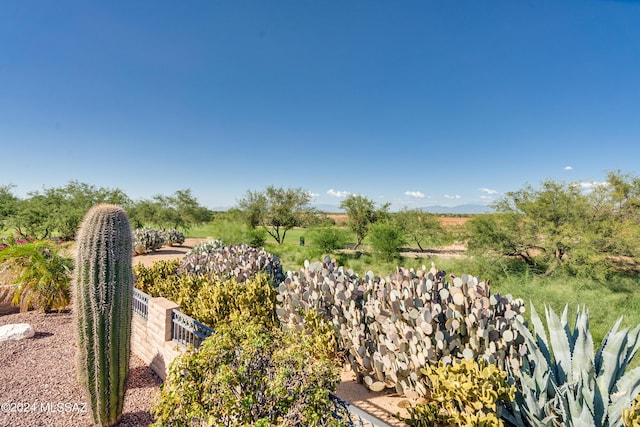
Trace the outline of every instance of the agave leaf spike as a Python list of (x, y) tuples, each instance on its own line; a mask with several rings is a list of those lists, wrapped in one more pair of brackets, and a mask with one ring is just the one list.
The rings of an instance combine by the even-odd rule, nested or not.
[(531, 316), (531, 321), (534, 328), (534, 332), (536, 335), (539, 348), (545, 356), (546, 360), (550, 362), (551, 359), (549, 351), (549, 342), (547, 338), (546, 332), (540, 317), (537, 312), (532, 302), (530, 300)]
[(622, 409), (630, 407), (635, 397), (640, 394), (640, 367), (638, 367), (626, 373), (620, 378), (616, 384), (616, 389), (620, 391), (624, 391), (624, 395), (618, 395), (618, 397), (609, 408), (608, 415), (610, 425), (617, 425), (621, 424)]
[[(601, 347), (600, 355), (601, 359), (601, 368), (598, 374), (597, 382), (602, 392), (608, 396), (614, 389), (616, 380), (620, 375), (627, 363), (623, 359), (625, 356), (621, 350), (627, 347), (628, 343), (627, 334), (627, 330), (617, 331), (617, 329), (608, 333)], [(622, 317), (615, 323), (619, 327)], [(607, 400), (606, 405), (608, 406), (609, 402)]]
[(572, 332), (569, 326), (568, 321), (568, 304), (565, 304), (561, 317), (561, 323), (563, 326), (568, 340), (570, 352), (569, 355), (573, 354), (574, 344), (574, 337), (577, 333), (576, 331)]
[(596, 354), (595, 360), (595, 364), (596, 374), (600, 375), (602, 369), (603, 359), (603, 352), (607, 343), (615, 333), (616, 333), (622, 322), (623, 318), (619, 317), (616, 322), (605, 335), (599, 348)]
[(594, 360), (595, 356), (593, 339), (589, 329), (589, 317), (584, 307), (581, 314), (578, 310), (576, 317), (575, 329), (573, 334), (575, 343), (574, 344), (571, 371), (572, 373), (571, 378), (572, 382), (578, 382), (586, 372), (593, 373), (595, 369)]
[(640, 326), (638, 326), (631, 331), (627, 333), (627, 338), (628, 342), (626, 355), (623, 359), (624, 363), (621, 367), (623, 371), (624, 371), (635, 355), (640, 348)]
[(561, 384), (566, 382), (567, 378), (571, 376), (571, 353), (569, 341), (569, 337), (566, 332), (566, 306), (563, 314), (564, 324), (558, 317), (551, 307), (545, 307), (550, 340), (556, 365), (556, 383)]
[[(586, 313), (586, 310), (584, 306), (582, 308), (582, 313), (580, 309), (580, 308), (579, 304), (576, 309), (575, 322), (575, 327), (572, 333), (570, 330), (568, 332), (570, 337), (570, 341), (575, 344), (578, 338), (579, 332), (580, 334), (580, 329), (578, 326), (579, 323)], [(572, 353), (574, 351), (573, 347), (572, 349)]]
[[(609, 426), (609, 424), (605, 424), (606, 421), (603, 416), (603, 419), (601, 423), (598, 419), (598, 413), (594, 412), (593, 401), (589, 402), (586, 397), (590, 394), (585, 392), (588, 387), (585, 382), (579, 382), (573, 387), (567, 387), (567, 391), (566, 396), (568, 405), (570, 405), (571, 410), (569, 419), (565, 419), (567, 426), (583, 427), (584, 426), (602, 427)], [(596, 412), (599, 409), (595, 408)], [(600, 414), (604, 412), (601, 410)]]
[(581, 385), (580, 390), (583, 404), (588, 407), (590, 412), (592, 415), (592, 419), (598, 421), (597, 425), (603, 425), (604, 423), (605, 412), (602, 394), (593, 380), (594, 376), (593, 369), (590, 371), (584, 371), (580, 372), (580, 379), (573, 382)]
[[(536, 365), (535, 368), (529, 365), (529, 359), (524, 359), (525, 368), (530, 368), (533, 370), (533, 374), (532, 378), (535, 379), (535, 387), (529, 389), (534, 390), (547, 390), (546, 384), (549, 379), (550, 368), (551, 362), (549, 353), (544, 351), (536, 345), (536, 342), (528, 328), (519, 321), (515, 321), (514, 325), (519, 334), (524, 337), (528, 349), (530, 353), (530, 359), (535, 361)], [(526, 375), (521, 379), (525, 380), (530, 375)], [(535, 315), (532, 312), (532, 317)]]
[[(578, 416), (573, 416), (572, 419), (573, 423), (576, 427), (592, 425), (590, 424), (593, 423), (593, 414), (589, 410), (589, 409), (586, 405), (582, 405), (582, 410)], [(571, 396), (573, 394), (568, 394)]]

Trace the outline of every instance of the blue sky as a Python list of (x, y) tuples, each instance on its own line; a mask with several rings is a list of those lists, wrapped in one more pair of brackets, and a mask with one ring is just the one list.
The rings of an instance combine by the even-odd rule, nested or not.
[(304, 188), (315, 195), (314, 203), (338, 205), (346, 194), (362, 194), (380, 203), (390, 202), (394, 208), (489, 203), (507, 192), (546, 180), (591, 182), (604, 180), (608, 171), (620, 170), (637, 176), (640, 159), (640, 2), (629, 1), (581, 0), (427, 1), (261, 0), (127, 1), (94, 2), (59, 0), (52, 2), (17, 0), (0, 3), (0, 185), (13, 184), (15, 195), (64, 185), (71, 180), (123, 190), (135, 200), (189, 188), (202, 204), (211, 208), (233, 206), (249, 190), (261, 190), (269, 185)]

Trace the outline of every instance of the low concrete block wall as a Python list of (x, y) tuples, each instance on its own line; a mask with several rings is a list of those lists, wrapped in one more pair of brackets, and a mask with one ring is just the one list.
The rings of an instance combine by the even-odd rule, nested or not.
[(172, 324), (172, 312), (174, 308), (179, 308), (177, 304), (163, 297), (149, 298), (148, 305), (148, 316), (146, 320), (134, 313), (132, 323), (131, 348), (132, 352), (142, 359), (162, 380), (166, 380), (169, 364), (185, 350), (171, 338)]

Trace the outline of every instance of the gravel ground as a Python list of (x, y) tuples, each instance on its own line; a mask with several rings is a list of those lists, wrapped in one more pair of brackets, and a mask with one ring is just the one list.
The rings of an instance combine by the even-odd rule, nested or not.
[[(55, 313), (45, 314), (30, 312), (0, 316), (0, 326), (12, 323), (29, 323), (34, 327), (36, 335), (32, 338), (15, 342), (0, 343), (0, 426), (22, 427), (49, 426), (70, 427), (68, 426), (87, 427), (92, 426), (91, 415), (85, 398), (76, 380), (75, 367), (75, 337), (71, 313)], [(147, 426), (153, 422), (149, 409), (162, 381), (137, 357), (132, 354), (122, 419), (118, 426)]]

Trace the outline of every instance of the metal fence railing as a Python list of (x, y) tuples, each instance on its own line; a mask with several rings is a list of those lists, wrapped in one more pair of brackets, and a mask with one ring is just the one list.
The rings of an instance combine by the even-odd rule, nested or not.
[(149, 295), (135, 288), (133, 290), (133, 303), (132, 301), (133, 309), (133, 313), (141, 317), (146, 320), (148, 319), (148, 305)]
[(332, 393), (330, 393), (330, 397), (334, 402), (339, 410), (346, 411), (349, 419), (349, 424), (347, 425), (358, 427), (391, 427), (389, 424), (351, 404), (341, 399)]
[[(181, 312), (177, 309), (173, 309), (172, 314), (172, 340), (184, 347), (191, 345), (195, 347), (199, 347), (203, 340), (214, 333), (214, 330), (189, 316)], [(346, 411), (350, 421), (350, 425), (358, 427), (391, 427), (389, 424), (381, 420), (332, 394), (331, 399), (336, 403), (336, 407), (342, 411)], [(133, 289), (133, 313), (146, 320), (148, 319), (148, 309), (149, 295), (135, 288)]]
[(172, 340), (185, 347), (192, 345), (197, 348), (205, 338), (213, 334), (214, 330), (189, 316), (188, 316), (176, 309), (174, 309), (172, 315)]

